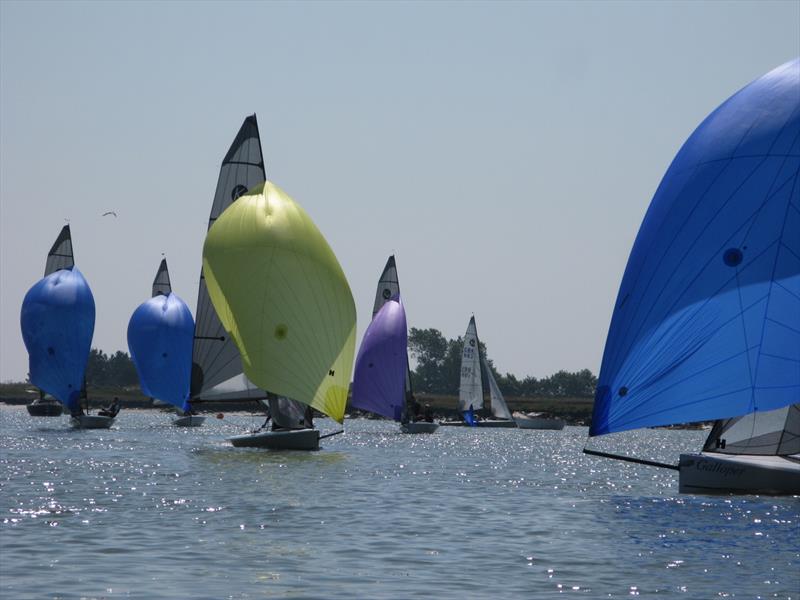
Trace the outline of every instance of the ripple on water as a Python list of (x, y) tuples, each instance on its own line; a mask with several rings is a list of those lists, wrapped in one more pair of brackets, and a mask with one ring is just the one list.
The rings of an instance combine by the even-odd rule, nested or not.
[[(17, 598), (80, 597), (244, 598), (282, 596), (297, 598), (551, 598), (558, 593), (592, 598), (660, 595), (699, 598), (720, 596), (790, 598), (800, 589), (800, 551), (796, 542), (800, 508), (797, 498), (679, 496), (674, 472), (589, 457), (581, 453), (587, 429), (570, 427), (561, 432), (441, 428), (435, 435), (403, 436), (394, 424), (364, 420), (347, 421), (346, 434), (325, 440), (319, 453), (278, 453), (232, 448), (224, 439), (253, 425), (253, 418), (233, 414), (195, 430), (171, 427), (168, 416), (154, 411), (125, 411), (111, 431), (73, 431), (57, 418), (42, 426), (20, 407), (0, 407), (0, 534), (2, 538), (2, 596)], [(616, 451), (673, 463), (679, 451), (698, 448), (704, 433), (658, 430), (636, 433), (591, 445), (617, 444)], [(335, 424), (322, 420), (322, 427), (332, 432)]]

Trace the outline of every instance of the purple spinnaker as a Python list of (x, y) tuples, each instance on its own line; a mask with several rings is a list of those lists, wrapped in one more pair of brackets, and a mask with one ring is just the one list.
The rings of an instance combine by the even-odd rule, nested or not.
[(407, 365), (407, 326), (405, 312), (399, 297), (395, 296), (384, 304), (366, 330), (356, 361), (352, 397), (352, 405), (357, 408), (369, 411), (397, 421), (401, 420), (405, 398), (405, 381)]

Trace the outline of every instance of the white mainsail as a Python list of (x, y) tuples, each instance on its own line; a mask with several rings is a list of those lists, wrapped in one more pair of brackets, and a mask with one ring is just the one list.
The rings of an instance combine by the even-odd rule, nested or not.
[(464, 344), (462, 352), (461, 371), (459, 393), (459, 410), (463, 412), (472, 409), (476, 411), (483, 408), (483, 392), (481, 374), (479, 344), (474, 316), (470, 320), (464, 339)]

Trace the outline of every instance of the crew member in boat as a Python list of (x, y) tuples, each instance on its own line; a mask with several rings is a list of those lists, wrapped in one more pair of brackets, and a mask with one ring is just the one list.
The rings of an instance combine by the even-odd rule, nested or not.
[(121, 402), (118, 397), (115, 396), (112, 402), (109, 406), (105, 407), (98, 411), (98, 415), (106, 417), (113, 418), (119, 413), (121, 406)]
[(429, 403), (426, 403), (424, 409), (423, 414), (423, 418), (425, 422), (432, 423), (433, 421), (433, 415), (431, 407)]

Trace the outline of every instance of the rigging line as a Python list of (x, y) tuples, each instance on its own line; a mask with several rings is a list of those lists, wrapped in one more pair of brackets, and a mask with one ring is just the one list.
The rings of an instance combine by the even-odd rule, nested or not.
[(679, 466), (671, 464), (625, 456), (597, 451), (584, 448), (582, 453), (589, 455), (620, 460), (633, 463), (679, 471)]

